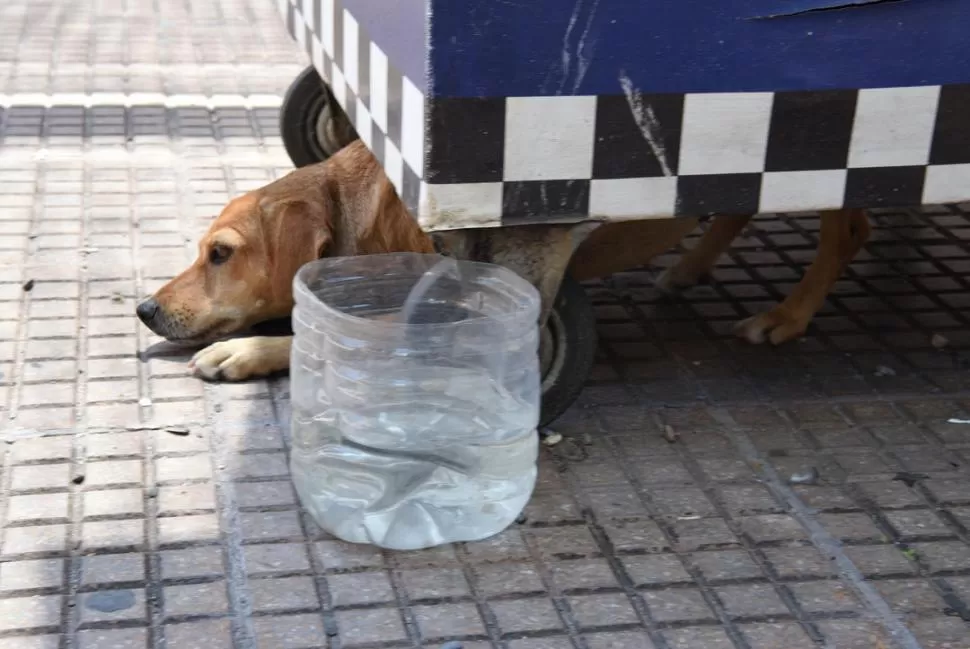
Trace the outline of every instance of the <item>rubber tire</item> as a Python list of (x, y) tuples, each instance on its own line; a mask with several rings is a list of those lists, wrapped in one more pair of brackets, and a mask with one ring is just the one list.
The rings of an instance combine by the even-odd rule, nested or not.
[(297, 168), (324, 161), (327, 157), (323, 146), (315, 141), (316, 137), (309, 125), (316, 125), (324, 106), (333, 100), (326, 84), (313, 66), (308, 66), (296, 77), (287, 90), (281, 106), (279, 124), (281, 137), (285, 149), (292, 162)]
[(578, 282), (567, 276), (563, 279), (553, 309), (562, 327), (560, 338), (564, 344), (558, 354), (562, 359), (552, 367), (558, 366), (558, 375), (550, 385), (544, 386), (540, 416), (540, 428), (552, 423), (571, 407), (582, 391), (593, 367), (597, 348), (596, 317), (591, 303), (584, 289)]

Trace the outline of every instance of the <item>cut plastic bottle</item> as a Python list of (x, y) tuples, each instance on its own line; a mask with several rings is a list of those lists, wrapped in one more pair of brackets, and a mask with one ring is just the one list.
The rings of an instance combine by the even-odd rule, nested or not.
[(419, 549), (452, 542), (479, 540), (501, 532), (519, 516), (535, 487), (538, 444), (536, 432), (541, 392), (537, 351), (539, 295), (529, 283), (503, 267), (427, 255), (403, 253), (319, 260), (303, 267), (295, 279), (294, 340), (291, 363), (292, 424), (293, 442), (291, 465), (294, 482), (303, 504), (323, 529), (343, 540), (399, 550)]

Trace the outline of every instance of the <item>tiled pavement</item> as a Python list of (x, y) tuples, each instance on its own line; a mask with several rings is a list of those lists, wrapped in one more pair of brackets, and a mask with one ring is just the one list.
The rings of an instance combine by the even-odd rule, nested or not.
[[(669, 302), (650, 288), (651, 272), (630, 273), (590, 288), (600, 314), (601, 359), (580, 404), (557, 426), (567, 439), (543, 454), (540, 486), (523, 523), (490, 541), (415, 553), (383, 553), (330, 540), (299, 512), (286, 465), (287, 380), (205, 386), (184, 374), (184, 358), (163, 354), (132, 315), (134, 301), (180, 269), (194, 254), (192, 240), (229, 197), (287, 171), (272, 108), (150, 105), (127, 108), (106, 93), (278, 96), (303, 64), (267, 0), (82, 2), (6, 0), (0, 10), (0, 341), (0, 649), (259, 649), (436, 647), (460, 639), (465, 649), (803, 649), (970, 649), (970, 425), (948, 420), (970, 418), (970, 214), (957, 207), (877, 214), (874, 235), (804, 340), (776, 349), (753, 347), (730, 338), (730, 323), (785, 294), (812, 253), (818, 223), (811, 216), (761, 219), (718, 268), (714, 282)], [(95, 109), (57, 104), (62, 93), (95, 93)], [(789, 477), (815, 469), (817, 484), (788, 486)]]

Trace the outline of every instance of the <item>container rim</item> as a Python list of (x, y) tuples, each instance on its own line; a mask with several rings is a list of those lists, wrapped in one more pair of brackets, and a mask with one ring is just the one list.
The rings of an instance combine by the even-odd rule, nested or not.
[(531, 312), (532, 316), (528, 319), (528, 326), (537, 327), (541, 300), (539, 292), (533, 285), (516, 273), (501, 265), (477, 261), (455, 260), (459, 265), (487, 270), (495, 275), (508, 287), (510, 295), (517, 304), (516, 308), (500, 315), (471, 317), (460, 321), (424, 324), (404, 323), (391, 320), (381, 320), (352, 315), (325, 302), (315, 295), (307, 286), (306, 276), (315, 269), (326, 267), (336, 267), (370, 257), (379, 258), (447, 259), (448, 257), (436, 254), (406, 252), (336, 257), (326, 257), (309, 262), (299, 269), (293, 280), (294, 299), (299, 296), (308, 301), (311, 308), (319, 309), (329, 317), (347, 325), (376, 332), (390, 333), (397, 331), (419, 330), (428, 331), (466, 325), (487, 320), (500, 322), (519, 319)]

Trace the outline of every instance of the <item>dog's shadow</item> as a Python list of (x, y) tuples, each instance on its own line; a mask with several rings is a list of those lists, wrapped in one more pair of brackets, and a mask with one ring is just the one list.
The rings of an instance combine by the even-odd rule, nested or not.
[(291, 318), (281, 318), (272, 320), (257, 324), (252, 327), (252, 334), (260, 336), (289, 336), (293, 335), (292, 322)]
[(151, 360), (157, 360), (171, 362), (187, 362), (191, 357), (202, 346), (186, 345), (166, 341), (162, 341), (151, 345), (137, 354), (139, 361), (143, 362), (147, 362)]

